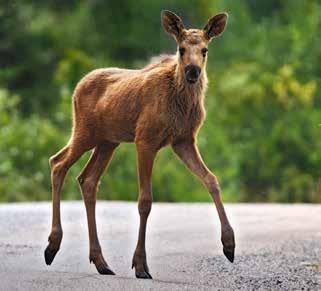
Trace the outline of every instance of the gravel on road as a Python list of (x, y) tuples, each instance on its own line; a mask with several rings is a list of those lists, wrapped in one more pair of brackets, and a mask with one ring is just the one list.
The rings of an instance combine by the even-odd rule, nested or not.
[(232, 265), (224, 256), (221, 247), (219, 221), (213, 205), (199, 203), (183, 204), (154, 203), (148, 223), (147, 234), (147, 255), (149, 267), (154, 280), (137, 280), (131, 267), (131, 262), (136, 243), (139, 219), (136, 202), (109, 202), (99, 201), (97, 205), (97, 221), (98, 233), (105, 258), (117, 276), (104, 276), (97, 274), (94, 264), (89, 264), (88, 253), (88, 234), (84, 204), (80, 201), (75, 202), (62, 202), (62, 223), (64, 235), (60, 250), (51, 266), (45, 264), (43, 253), (46, 246), (51, 222), (51, 202), (0, 204), (0, 290), (195, 290), (215, 290), (230, 289), (253, 290), (321, 290), (321, 205), (289, 204), (226, 204), (226, 209), (236, 236), (236, 247), (235, 260)]

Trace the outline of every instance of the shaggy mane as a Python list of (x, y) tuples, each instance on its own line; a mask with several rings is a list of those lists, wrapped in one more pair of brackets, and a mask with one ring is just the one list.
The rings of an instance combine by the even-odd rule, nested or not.
[(176, 55), (160, 54), (162, 55), (157, 56), (153, 56), (150, 60), (149, 64), (148, 64), (141, 70), (145, 71), (148, 71), (160, 65), (166, 64), (175, 60), (176, 59)]

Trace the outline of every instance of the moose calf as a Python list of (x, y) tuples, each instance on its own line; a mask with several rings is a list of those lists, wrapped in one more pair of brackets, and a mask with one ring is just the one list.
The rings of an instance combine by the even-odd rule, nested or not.
[(93, 149), (90, 159), (78, 177), (86, 209), (88, 223), (90, 248), (89, 258), (95, 265), (100, 274), (114, 274), (103, 257), (96, 230), (95, 212), (97, 185), (101, 176), (111, 159), (114, 151), (121, 142), (134, 142), (136, 146), (138, 163), (139, 191), (138, 205), (140, 222), (137, 246), (132, 261), (136, 277), (151, 279), (146, 259), (145, 240), (146, 226), (152, 203), (151, 175), (155, 156), (162, 147), (170, 144), (176, 154), (183, 162), (206, 186), (214, 201), (221, 224), (221, 239), (225, 256), (233, 263), (235, 245), (233, 229), (230, 225), (221, 200), (219, 184), (215, 176), (204, 164), (197, 147), (197, 134), (205, 118), (204, 99), (207, 82), (206, 68), (208, 45), (212, 39), (220, 35), (224, 30), (228, 17), (226, 13), (220, 13), (209, 19), (203, 29), (186, 29), (181, 19), (173, 13), (165, 10), (161, 14), (162, 24), (166, 32), (173, 36), (179, 46), (176, 55), (167, 56), (139, 70), (112, 68), (97, 69), (89, 73), (77, 84), (73, 96), (73, 128), (70, 140), (59, 152), (50, 158), (52, 190), (52, 227), (45, 253), (45, 262), (50, 265), (59, 249), (63, 235), (60, 217), (60, 194), (65, 176), (69, 168), (87, 151)]

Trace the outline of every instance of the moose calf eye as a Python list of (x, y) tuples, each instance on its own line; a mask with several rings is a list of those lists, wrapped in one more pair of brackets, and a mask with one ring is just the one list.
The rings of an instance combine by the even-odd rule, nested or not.
[(207, 48), (203, 48), (201, 52), (202, 52), (203, 57), (205, 57), (208, 51), (208, 49)]
[(183, 56), (185, 52), (185, 48), (180, 47), (179, 50), (180, 56)]

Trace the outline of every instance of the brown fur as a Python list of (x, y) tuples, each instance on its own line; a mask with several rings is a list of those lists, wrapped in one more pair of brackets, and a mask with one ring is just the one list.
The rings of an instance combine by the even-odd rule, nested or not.
[(115, 143), (141, 141), (157, 149), (176, 140), (190, 135), (194, 135), (204, 119), (205, 111), (203, 106), (204, 92), (206, 85), (206, 76), (203, 76), (197, 85), (189, 86), (186, 82), (178, 69), (177, 56), (171, 56), (159, 62), (151, 64), (140, 70), (129, 70), (112, 68), (95, 70), (83, 78), (77, 86), (73, 97), (74, 119), (73, 131), (71, 141), (75, 139), (81, 139), (83, 144), (87, 144), (88, 149), (105, 140)]
[[(91, 158), (78, 178), (86, 206), (90, 241), (90, 260), (94, 262), (99, 272), (103, 274), (113, 274), (103, 257), (97, 235), (95, 219), (96, 190), (101, 174), (107, 166), (116, 147), (122, 142), (135, 142), (138, 156), (138, 170), (140, 185), (139, 203), (140, 223), (139, 237), (133, 260), (136, 276), (140, 278), (151, 278), (147, 265), (145, 250), (145, 237), (147, 218), (151, 208), (152, 198), (150, 181), (154, 158), (160, 148), (170, 144), (178, 156), (194, 174), (199, 177), (212, 195), (217, 208), (222, 225), (222, 239), (225, 254), (229, 257), (234, 256), (234, 236), (220, 199), (220, 193), (216, 177), (207, 169), (197, 150), (197, 133), (205, 117), (204, 96), (207, 85), (206, 66), (207, 57), (204, 51), (213, 36), (218, 36), (224, 29), (227, 14), (220, 14), (211, 18), (203, 30), (185, 28), (179, 17), (168, 11), (163, 11), (162, 18), (164, 29), (175, 38), (180, 49), (176, 55), (163, 57), (139, 70), (112, 68), (94, 70), (84, 77), (77, 85), (73, 95), (73, 128), (71, 137), (67, 145), (49, 160), (52, 170), (53, 206), (53, 214), (52, 231), (49, 237), (49, 245), (45, 251), (46, 263), (51, 263), (60, 246), (62, 235), (60, 219), (60, 192), (65, 174), (75, 161), (86, 151), (94, 148)], [(188, 64), (200, 68), (200, 73), (195, 83), (189, 83), (186, 76)]]

